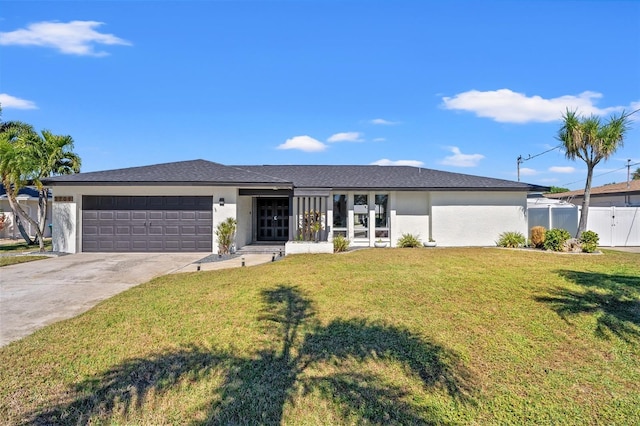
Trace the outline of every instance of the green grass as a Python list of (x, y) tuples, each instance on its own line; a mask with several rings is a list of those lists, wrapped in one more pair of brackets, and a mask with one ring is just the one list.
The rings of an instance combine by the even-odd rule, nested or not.
[(38, 256), (25, 255), (21, 256), (0, 256), (0, 267), (12, 265), (22, 263), (30, 262), (38, 260), (46, 259), (48, 256)]
[(396, 249), (392, 250), (364, 250), (342, 255), (299, 255), (258, 267), (164, 276), (107, 300), (82, 316), (49, 326), (0, 350), (0, 418), (9, 423), (62, 424), (457, 424), (638, 424), (640, 420), (640, 256), (606, 251), (602, 256), (485, 249)]
[[(29, 245), (23, 240), (20, 241), (7, 243), (5, 244), (0, 244), (0, 253), (24, 252), (25, 251), (36, 251), (40, 249), (38, 244)], [(52, 246), (51, 239), (46, 237), (45, 242), (45, 251), (52, 251)]]

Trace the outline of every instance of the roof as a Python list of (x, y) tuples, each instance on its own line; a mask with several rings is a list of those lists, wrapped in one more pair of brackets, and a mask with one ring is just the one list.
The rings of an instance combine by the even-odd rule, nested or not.
[(184, 161), (144, 166), (75, 174), (54, 177), (44, 180), (47, 185), (82, 184), (207, 184), (215, 183), (220, 184), (289, 184), (281, 179), (261, 175), (251, 172), (209, 161), (198, 159), (199, 160)]
[(205, 184), (228, 185), (273, 185), (300, 188), (356, 189), (441, 190), (544, 191), (549, 189), (546, 187), (499, 179), (406, 166), (316, 165), (261, 165), (228, 166), (204, 160), (194, 160), (105, 171), (74, 174), (50, 178), (44, 181), (49, 185), (130, 185), (134, 184), (157, 185), (163, 184), (192, 185)]
[(294, 187), (303, 188), (315, 188), (354, 189), (364, 188), (379, 189), (410, 189), (449, 190), (453, 188), (459, 190), (519, 190), (531, 191), (538, 187), (523, 183), (499, 179), (407, 166), (351, 165), (264, 165), (262, 166), (236, 166), (243, 169), (266, 175), (280, 178), (292, 182)]
[[(624, 195), (634, 193), (640, 193), (640, 180), (631, 180), (628, 185), (627, 182), (612, 184), (591, 188), (591, 196), (621, 195)], [(579, 190), (550, 194), (545, 194), (546, 197), (551, 198), (563, 198), (582, 197), (584, 194), (584, 188), (583, 190)]]
[[(32, 186), (27, 186), (20, 189), (18, 193), (18, 198), (32, 198), (39, 199), (39, 194), (37, 188)], [(3, 184), (0, 184), (0, 199), (6, 199), (7, 197), (5, 188)], [(51, 190), (48, 193), (49, 199), (51, 196)]]

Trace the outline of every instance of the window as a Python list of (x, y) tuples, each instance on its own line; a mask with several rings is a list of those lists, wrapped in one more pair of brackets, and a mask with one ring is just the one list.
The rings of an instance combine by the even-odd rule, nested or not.
[(369, 224), (368, 199), (368, 195), (364, 194), (354, 194), (354, 238), (368, 238), (369, 232)]
[(375, 238), (389, 238), (389, 216), (388, 201), (389, 197), (388, 194), (375, 194)]
[(340, 235), (347, 237), (348, 216), (347, 199), (347, 195), (343, 194), (335, 194), (333, 197), (333, 237)]

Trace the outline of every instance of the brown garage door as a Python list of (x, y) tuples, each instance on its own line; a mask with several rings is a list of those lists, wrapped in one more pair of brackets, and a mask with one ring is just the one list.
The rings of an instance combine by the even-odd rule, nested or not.
[(212, 252), (212, 197), (200, 196), (83, 196), (82, 227), (82, 251), (87, 252)]

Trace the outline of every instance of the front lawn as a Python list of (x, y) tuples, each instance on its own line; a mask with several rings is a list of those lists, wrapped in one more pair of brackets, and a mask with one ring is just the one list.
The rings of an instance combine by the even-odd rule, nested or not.
[(476, 249), (368, 249), (340, 255), (300, 255), (257, 267), (164, 276), (105, 301), (84, 315), (45, 328), (0, 350), (0, 418), (10, 423), (61, 424), (111, 423), (124, 424), (632, 424), (640, 424), (640, 255), (606, 251), (604, 255), (568, 255), (480, 248)]

